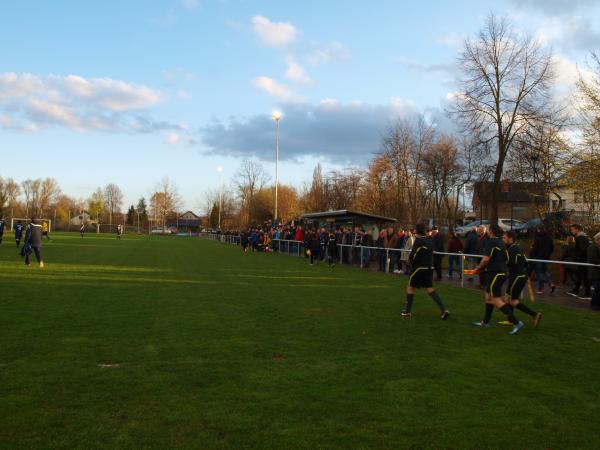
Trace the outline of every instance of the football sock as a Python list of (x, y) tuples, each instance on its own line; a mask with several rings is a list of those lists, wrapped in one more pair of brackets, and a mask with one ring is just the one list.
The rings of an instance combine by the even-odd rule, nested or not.
[(533, 317), (537, 316), (537, 312), (531, 309), (527, 306), (521, 303), (519, 303), (516, 307), (516, 308)]
[(499, 309), (507, 316), (507, 317), (510, 322), (514, 324), (518, 324), (518, 320), (516, 319), (510, 306), (506, 304)]
[(405, 309), (406, 312), (411, 312), (414, 298), (414, 294), (407, 294), (407, 297)]
[(434, 292), (430, 293), (430, 297), (434, 300), (440, 309), (440, 311), (443, 313), (445, 311), (445, 307), (439, 295), (436, 291), (432, 291)]
[(490, 322), (494, 308), (494, 305), (486, 303), (484, 320), (482, 321), (486, 324), (488, 324)]

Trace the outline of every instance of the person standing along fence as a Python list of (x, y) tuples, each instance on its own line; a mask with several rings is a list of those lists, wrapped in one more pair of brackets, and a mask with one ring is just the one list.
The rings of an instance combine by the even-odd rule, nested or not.
[[(590, 303), (590, 306), (592, 310), (600, 311), (600, 267), (588, 267), (589, 275), (589, 279), (591, 280), (593, 287), (593, 296)], [(588, 247), (587, 254), (587, 262), (596, 265), (600, 265), (600, 232), (594, 236), (592, 244)]]
[(452, 253), (454, 254), (449, 256), (448, 278), (452, 279), (455, 266), (459, 274), (459, 278), (462, 278), (462, 256), (459, 255), (463, 252), (463, 245), (461, 241), (454, 232), (450, 232), (449, 236), (448, 247), (448, 253)]
[[(589, 281), (587, 268), (583, 266), (578, 266), (576, 273), (576, 282), (572, 291), (566, 292), (570, 295), (586, 300), (591, 300), (591, 289)], [(583, 232), (582, 227), (578, 224), (573, 224), (570, 228), (572, 235), (575, 236), (576, 256), (576, 262), (587, 262), (587, 251), (590, 244), (588, 236)], [(578, 295), (582, 284), (584, 289), (584, 292), (582, 296)]]
[[(530, 259), (535, 259), (550, 260), (554, 249), (553, 237), (549, 236), (544, 225), (540, 225), (537, 229), (532, 246), (530, 250)], [(547, 263), (543, 262), (534, 262), (533, 266), (538, 284), (538, 289), (536, 293), (540, 295), (544, 294), (544, 286), (547, 284), (552, 294), (555, 290), (555, 286), (552, 280)]]

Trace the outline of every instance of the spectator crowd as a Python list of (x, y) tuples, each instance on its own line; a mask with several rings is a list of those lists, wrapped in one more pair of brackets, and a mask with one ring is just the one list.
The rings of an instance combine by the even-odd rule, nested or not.
[[(223, 234), (233, 236), (245, 252), (286, 252), (305, 256), (311, 265), (325, 262), (331, 266), (340, 263), (356, 265), (362, 268), (406, 275), (410, 273), (409, 255), (415, 241), (414, 229), (388, 227), (380, 230), (376, 226), (362, 227), (340, 227), (334, 230), (300, 221), (293, 221), (287, 224), (274, 224), (269, 221), (242, 231), (228, 231)], [(553, 238), (541, 224), (536, 230), (529, 249), (529, 259), (562, 261), (552, 274), (549, 263), (541, 261), (529, 261), (529, 277), (537, 283), (537, 296), (555, 292), (557, 282), (568, 288), (567, 295), (590, 301), (592, 309), (600, 310), (600, 267), (571, 265), (567, 263), (585, 263), (600, 265), (600, 232), (591, 240), (579, 225), (575, 224), (570, 227), (570, 233), (560, 251), (555, 247)], [(436, 281), (442, 280), (444, 268), (448, 279), (463, 277), (463, 269), (476, 268), (489, 238), (486, 226), (478, 226), (469, 230), (463, 240), (451, 230), (446, 237), (435, 226), (426, 232), (431, 237), (435, 252), (433, 265)], [(481, 286), (483, 280), (469, 277), (465, 281)], [(444, 266), (444, 257), (448, 257), (448, 263)]]

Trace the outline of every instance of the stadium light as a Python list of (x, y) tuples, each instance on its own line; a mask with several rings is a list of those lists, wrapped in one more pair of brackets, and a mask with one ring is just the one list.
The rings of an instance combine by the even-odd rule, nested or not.
[(279, 152), (279, 122), (282, 116), (281, 112), (275, 110), (272, 114), (272, 118), (276, 123), (276, 166), (275, 189), (275, 205), (273, 225), (277, 221), (278, 215), (278, 186), (279, 170), (278, 166)]
[(219, 204), (218, 226), (219, 232), (221, 229), (221, 213), (222, 209), (223, 191), (223, 167), (218, 167), (217, 170), (219, 172), (220, 176), (220, 183)]

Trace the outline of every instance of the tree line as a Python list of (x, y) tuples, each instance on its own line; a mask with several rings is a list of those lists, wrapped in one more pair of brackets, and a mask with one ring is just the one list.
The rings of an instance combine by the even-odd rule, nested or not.
[[(478, 34), (465, 40), (457, 59), (459, 88), (446, 111), (456, 127), (455, 131), (442, 132), (424, 114), (399, 119), (382, 137), (379, 151), (362, 167), (352, 167), (324, 172), (320, 164), (315, 167), (311, 180), (302, 186), (278, 185), (279, 218), (286, 222), (305, 212), (352, 209), (393, 217), (405, 224), (414, 224), (418, 219), (429, 218), (452, 227), (463, 215), (474, 182), (489, 182), (492, 187), (490, 220), (498, 219), (498, 202), (503, 180), (532, 182), (541, 187), (546, 196), (551, 194), (560, 200), (564, 186), (576, 187), (589, 213), (590, 221), (597, 217), (600, 196), (600, 55), (591, 51), (587, 69), (579, 71), (572, 97), (562, 105), (555, 99), (556, 67), (552, 52), (540, 42), (513, 29), (508, 19), (490, 15)], [(21, 181), (0, 178), (0, 213), (24, 216), (55, 214), (63, 223), (73, 211), (85, 211), (98, 223), (109, 224), (126, 222), (134, 226), (138, 219), (163, 227), (169, 217), (179, 213), (182, 203), (175, 183), (167, 177), (157, 183), (147, 201), (142, 198), (123, 215), (123, 195), (118, 186), (112, 183), (97, 189), (87, 200), (75, 200), (63, 194), (53, 178)], [(275, 187), (262, 163), (246, 158), (227, 185), (206, 190), (198, 207), (210, 227), (236, 228), (273, 219)], [(536, 204), (540, 215), (552, 207), (548, 202)]]

